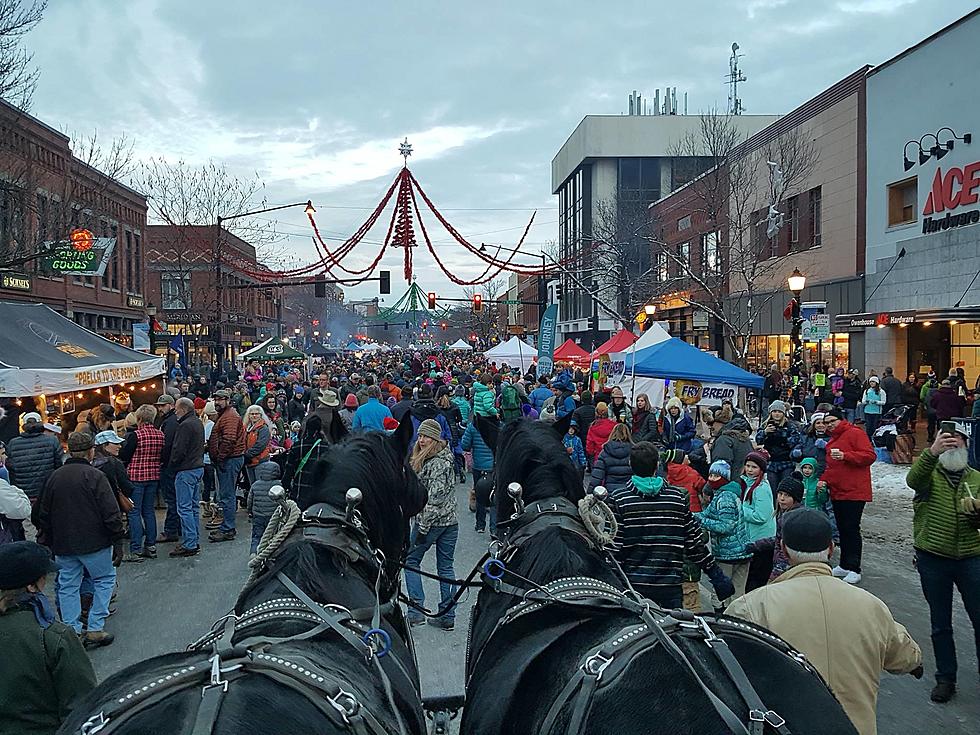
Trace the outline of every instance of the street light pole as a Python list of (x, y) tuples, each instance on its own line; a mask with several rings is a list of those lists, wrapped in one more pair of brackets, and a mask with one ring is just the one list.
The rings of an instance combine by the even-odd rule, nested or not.
[(790, 370), (791, 375), (799, 377), (802, 373), (804, 365), (802, 335), (803, 318), (801, 312), (801, 295), (806, 283), (806, 276), (796, 267), (793, 272), (787, 279), (790, 291), (793, 295), (791, 339), (793, 347)]
[[(215, 326), (214, 332), (215, 352), (218, 370), (221, 370), (224, 357), (224, 349), (222, 335), (223, 307), (223, 300), (224, 286), (221, 273), (222, 261), (221, 239), (222, 235), (222, 223), (234, 219), (277, 211), (289, 208), (304, 207), (305, 213), (310, 214), (315, 212), (311, 199), (303, 202), (289, 204), (249, 211), (227, 216), (217, 215), (215, 243), (215, 249), (213, 255), (213, 260), (215, 275), (215, 288), (217, 299)], [(277, 313), (277, 338), (282, 339), (281, 292), (280, 288), (280, 301)]]

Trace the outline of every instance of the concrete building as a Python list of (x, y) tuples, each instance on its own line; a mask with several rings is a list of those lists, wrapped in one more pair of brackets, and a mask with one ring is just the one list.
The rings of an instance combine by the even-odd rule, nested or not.
[[(708, 166), (706, 157), (677, 155), (687, 138), (698, 134), (702, 121), (699, 115), (658, 114), (586, 115), (552, 160), (552, 190), (559, 198), (559, 254), (569, 273), (561, 275), (563, 294), (559, 317), (560, 341), (571, 336), (587, 350), (603, 341), (621, 325), (622, 319), (615, 319), (597, 308), (596, 300), (583, 286), (593, 293), (600, 288), (599, 297), (623, 317), (633, 305), (624, 303), (619, 284), (632, 284), (650, 269), (649, 250), (644, 240), (633, 235), (647, 223), (646, 206), (691, 180)], [(632, 254), (624, 277), (614, 275), (609, 263), (595, 261), (595, 243), (617, 237), (622, 233)], [(746, 138), (778, 119), (769, 115), (747, 115), (734, 118), (741, 134)]]
[(868, 138), (867, 146), (866, 303), (837, 317), (837, 329), (850, 331), (853, 344), (863, 337), (865, 368), (879, 370), (891, 365), (897, 374), (914, 372), (923, 375), (934, 369), (942, 377), (952, 368), (962, 368), (971, 387), (980, 375), (980, 247), (980, 142), (977, 138), (980, 113), (976, 74), (967, 60), (975, 57), (980, 37), (980, 13), (978, 9), (870, 71), (867, 81)]
[[(91, 164), (113, 162), (75, 157), (70, 138), (34, 117), (0, 99), (0, 270), (0, 299), (43, 303), (83, 326), (107, 338), (131, 346), (134, 323), (145, 322), (143, 266), (147, 208), (146, 198)], [(103, 276), (59, 275), (47, 269), (41, 254), (45, 243), (66, 242), (74, 230), (88, 230), (95, 238), (112, 238), (116, 241)]]

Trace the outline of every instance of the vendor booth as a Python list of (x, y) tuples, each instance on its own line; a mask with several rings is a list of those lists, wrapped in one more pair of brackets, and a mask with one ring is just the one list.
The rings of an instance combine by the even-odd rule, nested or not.
[(516, 336), (512, 336), (509, 340), (483, 352), (485, 357), (489, 362), (495, 362), (499, 365), (520, 366), (521, 372), (526, 372), (537, 358), (537, 350)]
[(306, 355), (290, 346), (283, 340), (276, 337), (272, 337), (247, 351), (239, 353), (236, 357), (237, 361), (248, 362), (252, 360), (265, 361), (276, 361), (298, 359), (306, 359)]
[(472, 345), (461, 338), (454, 343), (446, 347), (447, 350), (472, 351), (473, 349)]
[(577, 368), (588, 369), (591, 361), (591, 355), (578, 345), (572, 339), (567, 339), (564, 343), (557, 348), (554, 353), (553, 358), (555, 364), (569, 364)]
[[(51, 425), (60, 427), (65, 419), (85, 408), (114, 401), (114, 393), (129, 406), (147, 402), (163, 389), (163, 381), (158, 379), (165, 371), (165, 359), (130, 349), (87, 330), (43, 304), (0, 302), (0, 321), (5, 327), (0, 333), (0, 398), (8, 398), (15, 413), (37, 410)], [(68, 420), (65, 428), (74, 427), (75, 420)]]
[(753, 374), (697, 348), (682, 340), (670, 336), (657, 326), (643, 336), (654, 332), (649, 343), (638, 342), (635, 348), (615, 356), (611, 365), (609, 385), (619, 385), (627, 395), (646, 391), (639, 389), (641, 379), (658, 379), (666, 381), (664, 398), (675, 395), (687, 405), (719, 405), (727, 398), (738, 404), (738, 388), (762, 389), (764, 377)]

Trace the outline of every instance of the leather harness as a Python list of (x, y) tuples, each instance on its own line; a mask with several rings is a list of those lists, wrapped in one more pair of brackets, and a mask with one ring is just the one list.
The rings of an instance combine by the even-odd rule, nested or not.
[[(627, 611), (640, 619), (621, 629), (586, 653), (574, 673), (550, 707), (539, 731), (542, 735), (555, 735), (559, 732), (575, 735), (583, 734), (597, 692), (612, 685), (639, 655), (660, 646), (692, 677), (730, 731), (738, 735), (764, 735), (768, 730), (783, 735), (792, 735), (784, 719), (765, 706), (726, 642), (716, 632), (764, 641), (789, 657), (811, 674), (819, 675), (803, 656), (779, 638), (761, 628), (730, 618), (714, 617), (711, 621), (685, 610), (665, 610), (636, 594), (615, 559), (589, 535), (578, 514), (578, 507), (566, 498), (557, 497), (533, 502), (518, 511), (507, 521), (498, 523), (503, 539), (497, 554), (499, 578), (484, 576), (485, 582), (497, 592), (520, 598), (498, 621), (483, 648), (500, 629), (518, 619), (555, 605), (582, 609), (591, 613)], [(502, 580), (508, 575), (516, 576), (506, 568), (516, 554), (535, 534), (548, 527), (558, 527), (574, 533), (600, 554), (606, 555), (626, 586), (627, 593), (595, 578), (583, 577), (561, 578), (542, 586), (521, 577), (516, 585)], [(704, 642), (735, 687), (748, 710), (748, 723), (744, 722), (711, 688), (672, 637), (679, 635)], [(568, 724), (559, 731), (558, 719), (566, 709), (569, 713)]]
[[(387, 654), (386, 632), (380, 629), (380, 618), (397, 608), (394, 599), (365, 608), (351, 610), (342, 606), (315, 602), (281, 571), (274, 575), (292, 596), (271, 599), (255, 605), (239, 615), (230, 614), (216, 622), (211, 631), (187, 647), (189, 651), (212, 651), (201, 660), (180, 665), (135, 689), (118, 695), (80, 726), (79, 735), (110, 735), (118, 731), (127, 721), (176, 692), (201, 686), (201, 697), (193, 719), (183, 731), (187, 735), (212, 735), (223, 700), (231, 683), (249, 673), (263, 676), (301, 694), (337, 728), (358, 735), (388, 735), (392, 734), (362, 703), (366, 697), (348, 682), (304, 656), (278, 656), (268, 650), (273, 644), (301, 641), (332, 631), (370, 661), (374, 660), (394, 708), (390, 685), (378, 658)], [(353, 564), (366, 564), (377, 577), (379, 589), (384, 573), (383, 555), (373, 548), (358, 517), (346, 517), (327, 504), (317, 504), (306, 510), (284, 546), (307, 541), (331, 549)], [(233, 643), (234, 637), (273, 620), (307, 623), (311, 626), (302, 633), (283, 637), (254, 634)], [(413, 677), (397, 657), (392, 656), (398, 676), (415, 688)]]

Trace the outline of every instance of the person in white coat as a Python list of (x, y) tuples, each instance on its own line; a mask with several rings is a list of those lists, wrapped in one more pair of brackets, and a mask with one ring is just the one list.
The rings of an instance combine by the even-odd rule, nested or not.
[(30, 517), (31, 511), (31, 504), (25, 492), (16, 486), (12, 485), (0, 476), (0, 544), (15, 541), (25, 540), (25, 534), (22, 522)]

